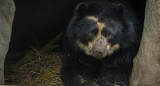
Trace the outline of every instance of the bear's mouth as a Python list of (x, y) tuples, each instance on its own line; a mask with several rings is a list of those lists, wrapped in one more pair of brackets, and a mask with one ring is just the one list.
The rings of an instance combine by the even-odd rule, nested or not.
[(96, 52), (92, 50), (90, 50), (90, 56), (92, 56), (98, 59), (102, 59), (106, 57), (106, 56), (110, 56), (114, 51), (112, 47), (108, 50), (103, 51), (105, 52)]
[(107, 52), (104, 53), (100, 53), (96, 52), (98, 53), (90, 51), (91, 54), (90, 55), (98, 59), (102, 59), (106, 57), (107, 56)]
[(109, 56), (113, 54), (114, 52), (115, 51), (119, 49), (120, 48), (119, 44), (116, 44), (114, 45), (108, 49), (104, 50), (106, 51), (100, 52), (96, 52), (91, 49), (90, 51), (90, 55), (98, 59), (102, 59), (106, 57), (107, 56)]

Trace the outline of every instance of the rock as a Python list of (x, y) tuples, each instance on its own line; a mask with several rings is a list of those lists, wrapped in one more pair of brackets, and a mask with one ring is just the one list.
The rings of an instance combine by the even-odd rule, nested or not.
[(4, 65), (5, 57), (7, 53), (9, 46), (11, 34), (12, 23), (13, 21), (15, 9), (15, 6), (13, 0), (0, 0), (0, 84), (4, 84)]

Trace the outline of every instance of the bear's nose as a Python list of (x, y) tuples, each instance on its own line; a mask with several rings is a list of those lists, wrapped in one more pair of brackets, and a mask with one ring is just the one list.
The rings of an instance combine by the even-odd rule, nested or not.
[(94, 51), (95, 54), (99, 54), (100, 55), (104, 53), (103, 49), (99, 48), (96, 48)]
[(105, 51), (103, 49), (97, 48), (92, 51), (94, 52), (92, 52), (95, 57), (99, 58), (103, 58), (104, 56)]

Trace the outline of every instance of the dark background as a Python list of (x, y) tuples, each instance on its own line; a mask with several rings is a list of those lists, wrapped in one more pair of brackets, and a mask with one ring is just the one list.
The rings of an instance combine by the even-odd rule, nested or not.
[[(73, 13), (73, 11), (75, 7), (81, 0), (15, 0), (16, 10), (15, 16), (13, 24), (12, 34), (10, 46), (8, 54), (9, 53), (15, 53), (25, 51), (30, 49), (29, 45), (30, 46), (37, 47), (41, 47), (49, 41), (49, 40), (65, 30), (66, 30), (67, 25), (70, 20)], [(143, 18), (144, 16), (145, 0), (131, 0), (134, 6), (135, 11), (137, 12), (139, 17)]]

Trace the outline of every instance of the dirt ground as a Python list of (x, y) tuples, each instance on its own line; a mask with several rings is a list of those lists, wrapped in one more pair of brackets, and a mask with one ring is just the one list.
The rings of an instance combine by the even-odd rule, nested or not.
[[(60, 72), (60, 68), (62, 53), (60, 52), (55, 52), (53, 53), (44, 53), (46, 54), (34, 53), (34, 54), (36, 57), (37, 58), (33, 60), (20, 66), (16, 72), (8, 71), (10, 72), (5, 73), (5, 80), (6, 84), (11, 85), (29, 86), (63, 86), (63, 85), (60, 78), (59, 77), (60, 75), (59, 70)], [(14, 65), (11, 64), (9, 65), (6, 66), (10, 66), (5, 68), (9, 68)]]

